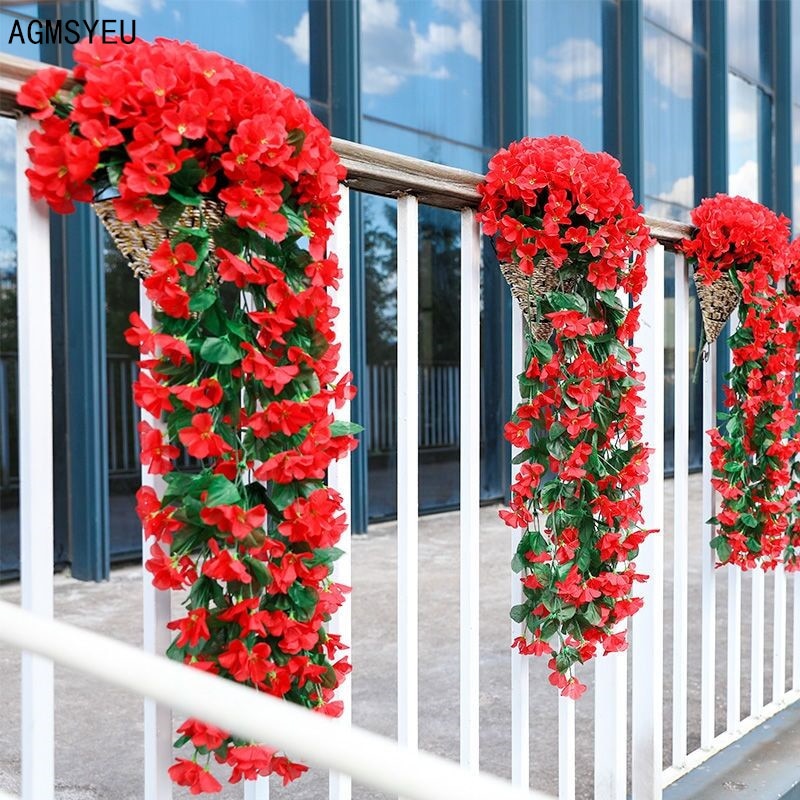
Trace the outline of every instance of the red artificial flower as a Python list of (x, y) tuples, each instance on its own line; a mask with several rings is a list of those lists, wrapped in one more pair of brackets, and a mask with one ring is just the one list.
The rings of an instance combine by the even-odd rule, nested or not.
[(196, 458), (218, 457), (233, 449), (224, 441), (220, 435), (214, 432), (214, 419), (210, 413), (201, 413), (193, 415), (190, 426), (179, 430), (179, 438), (182, 444), (186, 447), (189, 454)]
[(169, 768), (168, 772), (172, 781), (178, 785), (188, 787), (192, 795), (217, 792), (221, 791), (222, 786), (210, 772), (195, 762), (184, 758), (177, 758), (176, 763)]

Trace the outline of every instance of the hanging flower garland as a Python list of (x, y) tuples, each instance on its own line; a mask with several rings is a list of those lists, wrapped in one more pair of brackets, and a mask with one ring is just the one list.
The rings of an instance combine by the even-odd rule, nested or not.
[[(75, 88), (63, 93), (66, 71), (47, 68), (25, 84), (18, 98), (42, 124), (31, 136), (30, 192), (61, 213), (73, 212), (75, 203), (114, 197), (94, 205), (140, 276), (154, 310), (152, 326), (133, 313), (126, 339), (142, 353), (134, 401), (153, 418), (140, 424), (141, 460), (151, 474), (163, 476), (163, 493), (145, 486), (137, 493), (138, 509), (152, 557), (145, 563), (158, 589), (183, 591), (185, 612), (168, 624), (177, 633), (168, 651), (170, 657), (335, 717), (343, 710), (333, 693), (350, 667), (337, 653), (345, 645), (325, 627), (349, 590), (331, 580), (337, 542), (346, 526), (340, 495), (324, 484), (327, 466), (354, 448), (357, 426), (333, 421), (331, 410), (353, 397), (350, 374), (339, 379), (330, 289), (337, 286), (339, 271), (335, 257), (324, 257), (332, 223), (338, 212), (338, 182), (344, 175), (325, 129), (291, 91), (219, 55), (163, 39), (122, 46), (85, 41), (75, 46)], [(191, 746), (194, 756), (178, 759), (169, 771), (173, 780), (196, 794), (222, 788), (210, 769), (212, 758), (230, 768), (230, 782), (276, 773), (288, 782), (307, 769), (272, 749), (246, 741), (192, 718), (179, 727), (176, 747)], [(193, 458), (197, 469), (180, 471), (175, 465), (183, 453)]]
[(790, 399), (794, 387), (797, 338), (793, 323), (797, 318), (797, 303), (778, 287), (788, 270), (788, 219), (748, 199), (719, 194), (703, 201), (691, 216), (697, 232), (680, 246), (695, 268), (698, 282), (709, 286), (725, 275), (735, 287), (738, 295), (738, 328), (728, 341), (732, 354), (733, 367), (725, 374), (725, 412), (719, 413), (720, 426), (710, 431), (712, 446), (713, 485), (721, 496), (718, 513), (711, 521), (717, 525), (717, 534), (711, 542), (720, 564), (734, 564), (746, 570), (759, 566), (769, 570), (782, 560), (788, 539), (788, 523), (795, 492), (789, 489), (791, 461), (799, 448), (790, 433), (797, 419)]
[(645, 283), (644, 255), (652, 240), (618, 162), (606, 153), (587, 153), (578, 142), (563, 136), (520, 140), (491, 158), (478, 214), (486, 235), (493, 236), (500, 265), (526, 315), (526, 369), (519, 377), (521, 400), (505, 430), (506, 439), (520, 451), (513, 462), (521, 467), (512, 485), (510, 509), (499, 512), (507, 525), (520, 530), (521, 538), (512, 566), (522, 581), (524, 602), (510, 609), (512, 618), (527, 628), (513, 643), (523, 654), (548, 655), (552, 683), (567, 697), (578, 698), (586, 688), (575, 675), (575, 666), (592, 658), (599, 647), (607, 653), (626, 649), (626, 633), (617, 625), (640, 608), (643, 600), (634, 596), (634, 583), (645, 580), (632, 561), (649, 531), (643, 530), (639, 491), (648, 473), (648, 449), (641, 443), (641, 375), (630, 340), (638, 327), (639, 305), (629, 309), (617, 292), (629, 293), (637, 301)]
[[(796, 501), (792, 503), (788, 533), (788, 540), (784, 556), (785, 569), (790, 572), (800, 571), (800, 505), (797, 501), (800, 496), (800, 442), (800, 413), (796, 413), (795, 422), (790, 435), (797, 448), (791, 465), (790, 478), (790, 496)], [(786, 285), (788, 296), (787, 300), (794, 304), (795, 310), (792, 321), (788, 324), (788, 330), (794, 335), (795, 347), (794, 389), (793, 408), (798, 412), (798, 398), (800, 398), (800, 307), (800, 255), (800, 238), (796, 238), (789, 246), (788, 255), (789, 268)]]

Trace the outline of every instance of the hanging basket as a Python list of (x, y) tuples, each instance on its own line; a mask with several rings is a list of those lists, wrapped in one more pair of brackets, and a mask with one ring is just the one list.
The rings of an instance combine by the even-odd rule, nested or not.
[[(103, 200), (92, 204), (93, 209), (110, 235), (120, 252), (127, 258), (135, 275), (140, 278), (148, 276), (152, 271), (150, 264), (150, 256), (162, 242), (169, 238), (169, 230), (157, 221), (147, 225), (119, 220), (114, 207), (113, 200)], [(221, 225), (224, 218), (223, 206), (216, 201), (205, 199), (200, 207), (187, 206), (175, 225), (190, 228), (201, 227), (201, 222), (206, 227), (213, 230)], [(210, 254), (214, 251), (213, 239), (210, 243)]]
[(723, 275), (712, 283), (708, 284), (704, 283), (695, 270), (693, 275), (701, 310), (706, 342), (711, 343), (716, 341), (740, 299), (740, 293), (729, 276)]
[(532, 276), (522, 272), (517, 264), (505, 262), (500, 264), (500, 270), (511, 289), (512, 295), (520, 305), (526, 325), (535, 339), (541, 341), (548, 341), (554, 328), (548, 320), (538, 317), (538, 301), (547, 293), (558, 289), (561, 283), (563, 291), (570, 291), (574, 288), (574, 281), (567, 282), (573, 285), (566, 285), (559, 281), (559, 270), (548, 256), (536, 263)]

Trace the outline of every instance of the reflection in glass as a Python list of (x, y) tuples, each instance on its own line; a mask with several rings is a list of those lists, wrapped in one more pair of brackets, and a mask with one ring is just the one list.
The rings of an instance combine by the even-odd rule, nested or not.
[[(421, 206), (419, 217), (419, 329), (420, 509), (426, 511), (454, 505), (458, 502), (459, 390), (459, 301), (460, 245), (459, 217), (455, 213)], [(365, 196), (363, 237), (366, 272), (367, 388), (369, 417), (365, 433), (369, 467), (369, 515), (372, 520), (396, 515), (397, 445), (397, 316), (396, 293), (397, 257), (396, 234), (396, 204), (392, 201)]]
[[(28, 41), (28, 23), (38, 16), (38, 3), (25, 5), (17, 4), (0, 8), (0, 30), (3, 34), (0, 38), (0, 52), (26, 58), (37, 61), (41, 61), (41, 49), (39, 44)], [(15, 20), (19, 20), (25, 39), (25, 44), (21, 43), (18, 37), (14, 36), (13, 40), (9, 42)]]
[(728, 83), (728, 160), (729, 168), (728, 193), (733, 196), (740, 195), (755, 201), (759, 201), (759, 160), (758, 89), (737, 76), (729, 74)]
[(760, 0), (727, 0), (726, 4), (727, 14), (727, 46), (729, 65), (754, 79), (770, 82), (769, 76), (766, 70), (762, 70), (760, 59)]
[(565, 134), (576, 138), (590, 151), (602, 150), (603, 144), (603, 73), (602, 0), (575, 0), (571, 2), (553, 3), (548, 0), (536, 0), (528, 4), (527, 31), (529, 60), (528, 77), (528, 130), (531, 135)]
[[(676, 260), (674, 254), (668, 251), (665, 254), (665, 307), (664, 400), (665, 418), (664, 423), (665, 443), (664, 456), (665, 470), (669, 472), (674, 469), (675, 399), (675, 270)], [(690, 280), (689, 315), (689, 350), (688, 354), (689, 408), (689, 454), (688, 461), (690, 469), (698, 469), (702, 464), (702, 447), (703, 441), (702, 418), (702, 385), (701, 381), (693, 382), (692, 377), (697, 357), (697, 346), (700, 335), (700, 320), (694, 282)]]
[(791, 52), (792, 74), (792, 94), (795, 101), (800, 103), (800, 3), (794, 1), (791, 5)]
[(479, 146), (483, 139), (481, 46), (481, 9), (478, 0), (432, 3), (427, 0), (360, 0), (362, 66), (361, 70), (362, 110), (365, 116), (380, 119), (453, 140)]
[(644, 45), (645, 79), (644, 94), (645, 203), (647, 212), (657, 217), (687, 220), (695, 201), (694, 178), (693, 109), (692, 99), (693, 77), (693, 50), (691, 46), (664, 32), (646, 21)]
[(793, 127), (793, 215), (792, 213), (794, 235), (800, 235), (800, 105), (795, 105), (792, 110)]
[(309, 65), (309, 16), (307, 0), (265, 3), (254, 0), (221, 3), (216, 0), (141, 0), (132, 3), (128, 0), (99, 0), (96, 17), (136, 19), (136, 37), (151, 40), (159, 36), (193, 42), (203, 48), (218, 52), (291, 88), (304, 97), (310, 96)]
[(653, 21), (688, 41), (692, 41), (693, 23), (693, 0), (644, 0), (644, 11), (645, 19)]
[(0, 237), (0, 577), (17, 570), (19, 566), (19, 516), (18, 405), (17, 382), (18, 371), (17, 350), (17, 238), (15, 180), (16, 150), (16, 125), (13, 119), (0, 117)]

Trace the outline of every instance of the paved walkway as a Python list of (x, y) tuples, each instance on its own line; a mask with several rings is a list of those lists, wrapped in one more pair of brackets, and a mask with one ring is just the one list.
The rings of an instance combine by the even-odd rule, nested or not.
[[(57, 667), (56, 772), (59, 800), (142, 800), (142, 716), (140, 699)], [(420, 747), (453, 758), (458, 758), (458, 513), (423, 517), (420, 527)], [(396, 525), (374, 525), (367, 536), (357, 538), (353, 546), (353, 716), (355, 724), (394, 737), (396, 729)], [(481, 768), (507, 777), (510, 772), (509, 532), (498, 519), (496, 506), (481, 510)], [(55, 577), (57, 618), (140, 646), (141, 571), (136, 566), (114, 570), (110, 583), (84, 584), (62, 575)], [(531, 660), (532, 787), (557, 793), (557, 696), (548, 682), (544, 659)], [(0, 732), (0, 789), (18, 791), (19, 761), (19, 655), (0, 646), (0, 694), (3, 722)], [(698, 477), (691, 478), (690, 674), (689, 687), (690, 749), (698, 746), (700, 658), (699, 611), (700, 518)], [(590, 689), (577, 706), (578, 799), (592, 798), (592, 668), (582, 670)], [(719, 572), (717, 652), (717, 730), (724, 728), (726, 582)], [(325, 775), (311, 773), (285, 790), (273, 789), (272, 797), (299, 800), (321, 800), (327, 796)], [(668, 483), (666, 501), (666, 630), (671, 632), (671, 487)], [(666, 637), (665, 720), (671, 720), (671, 636)], [(13, 584), (0, 587), (0, 600), (18, 600), (19, 587)], [(355, 787), (354, 797), (363, 800), (380, 797), (362, 787)], [(743, 652), (748, 653), (750, 624), (745, 611)], [(229, 787), (219, 797), (242, 798), (241, 787)], [(771, 579), (767, 580), (767, 619), (772, 620)], [(767, 669), (771, 664), (771, 629), (766, 625)], [(749, 579), (745, 579), (743, 609), (749, 609)], [(743, 694), (749, 691), (748, 665), (743, 666)], [(669, 751), (670, 731), (667, 723), (665, 753)], [(179, 789), (175, 798), (190, 795)]]

